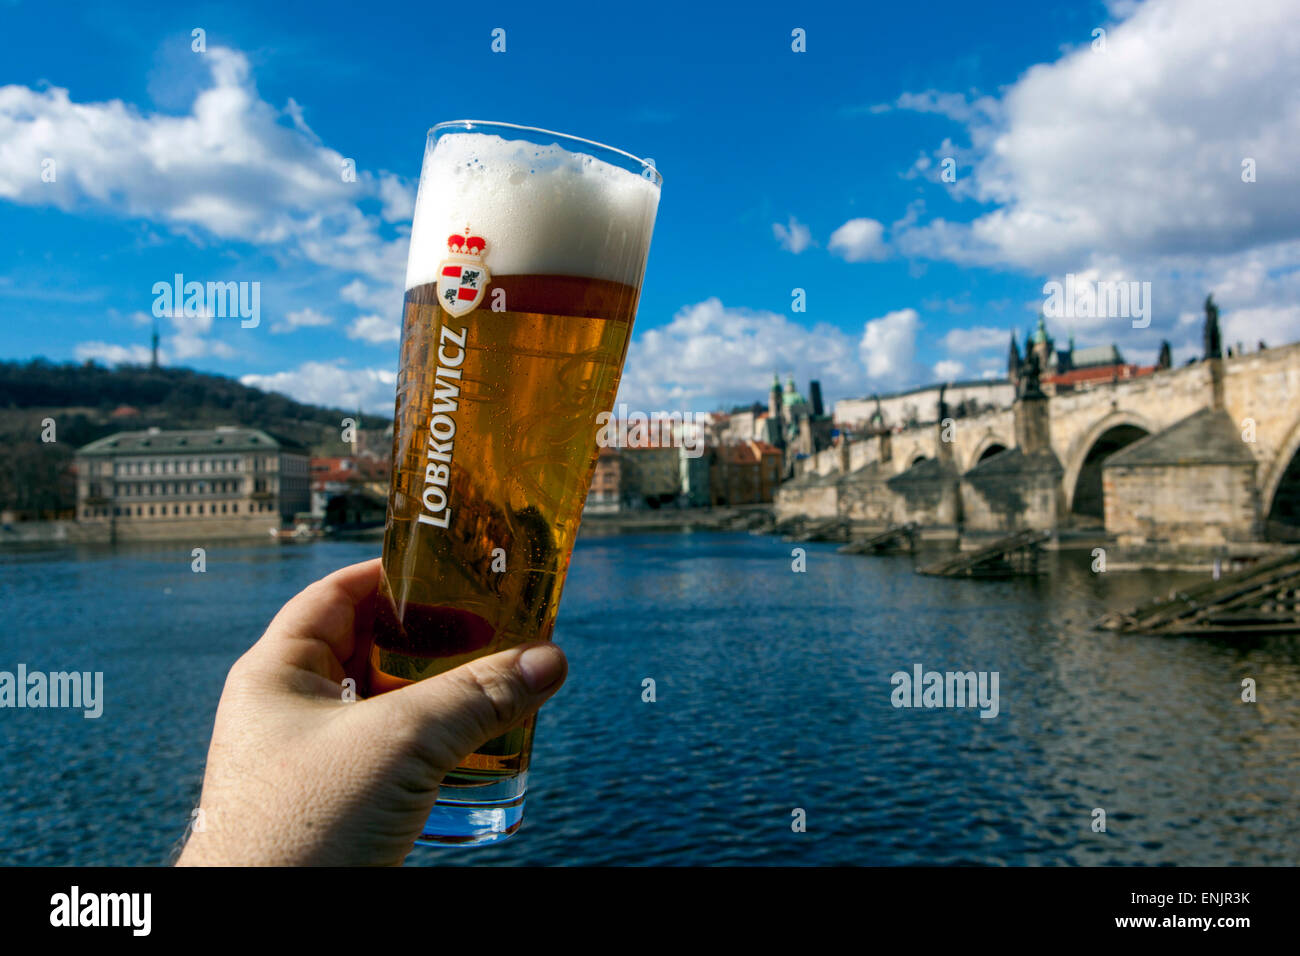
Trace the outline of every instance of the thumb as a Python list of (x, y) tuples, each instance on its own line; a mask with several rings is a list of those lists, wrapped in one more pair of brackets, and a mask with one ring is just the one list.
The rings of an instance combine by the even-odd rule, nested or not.
[(413, 744), (434, 770), (442, 774), (453, 769), (490, 740), (501, 735), (528, 716), (557, 691), (567, 675), (567, 661), (562, 651), (551, 643), (525, 645), (470, 661), (452, 670), (380, 696), (380, 700), (387, 699), (415, 718), (406, 724), (416, 734)]

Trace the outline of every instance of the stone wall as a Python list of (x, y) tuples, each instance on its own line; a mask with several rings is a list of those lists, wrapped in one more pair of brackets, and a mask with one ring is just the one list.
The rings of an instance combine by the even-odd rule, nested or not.
[(279, 516), (276, 512), (243, 516), (224, 516), (198, 520), (146, 519), (118, 520), (115, 532), (118, 541), (147, 540), (175, 540), (192, 541), (197, 546), (208, 540), (239, 538), (267, 538), (271, 529), (280, 525)]
[(1061, 477), (1063, 470), (1053, 453), (1049, 452), (1026, 456), (1017, 449), (1011, 449), (985, 461), (962, 476), (960, 487), (965, 528), (969, 531), (985, 533), (999, 532), (1007, 534), (1024, 529), (1055, 530), (1060, 524), (1062, 513)]
[(1107, 465), (1103, 471), (1106, 531), (1121, 545), (1136, 546), (1148, 544), (1209, 545), (1256, 540), (1260, 535), (1256, 467), (1250, 464), (1171, 465), (1141, 466)]
[(817, 479), (810, 475), (784, 483), (777, 493), (774, 505), (775, 514), (778, 521), (790, 517), (833, 518), (838, 516), (838, 490), (836, 481)]
[(892, 476), (886, 463), (873, 462), (843, 478), (839, 488), (839, 515), (852, 521), (883, 528), (897, 522), (900, 501), (898, 497), (888, 486), (887, 479)]

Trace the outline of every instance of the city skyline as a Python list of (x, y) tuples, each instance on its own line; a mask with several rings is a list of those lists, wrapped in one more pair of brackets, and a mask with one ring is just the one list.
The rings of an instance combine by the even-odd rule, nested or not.
[[(1259, 2), (1249, 23), (1212, 3), (1151, 0), (1047, 11), (1022, 3), (1002, 21), (956, 3), (935, 10), (807, 13), (760, 5), (743, 21), (694, 10), (685, 29), (666, 10), (652, 20), (604, 10), (562, 27), (528, 11), (466, 11), (432, 61), (419, 55), (421, 14), (405, 8), (362, 25), (326, 14), (307, 23), (272, 10), (219, 11), (161, 19), (88, 11), (59, 22), (59, 70), (50, 74), (48, 15), (20, 4), (5, 9), (15, 35), (37, 39), (10, 52), (0, 98), (0, 228), (17, 238), (0, 257), (0, 306), (7, 316), (3, 358), (148, 362), (152, 322), (160, 322), (162, 361), (226, 374), (304, 401), (389, 413), (409, 218), (426, 126), (469, 112), (587, 135), (654, 158), (665, 176), (664, 197), (620, 399), (635, 408), (701, 411), (763, 399), (773, 371), (822, 382), (828, 403), (932, 383), (1005, 375), (1008, 335), (1032, 329), (1051, 280), (1150, 282), (1148, 326), (1120, 317), (1048, 318), (1051, 335), (1089, 345), (1118, 344), (1130, 361), (1149, 366), (1167, 338), (1177, 365), (1199, 354), (1200, 302), (1212, 290), (1222, 306), (1225, 344), (1300, 339), (1300, 191), (1295, 188), (1300, 82), (1287, 49), (1299, 30), (1292, 2)], [(232, 316), (155, 314), (156, 286), (174, 279), (259, 284), (260, 314), (253, 328)], [(622, 84), (528, 85), (551, 48), (590, 51), (592, 67), (623, 77)], [(923, 30), (931, 42), (924, 51), (892, 41)], [(492, 52), (495, 29), (504, 29), (504, 52)]]

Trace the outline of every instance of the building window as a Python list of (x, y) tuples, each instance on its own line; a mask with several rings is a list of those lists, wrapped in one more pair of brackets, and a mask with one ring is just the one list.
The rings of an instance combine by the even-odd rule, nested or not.
[(154, 504), (149, 506), (149, 510), (148, 512), (150, 516), (154, 516), (155, 512), (155, 508)]
[(191, 512), (191, 505), (187, 503), (185, 506), (185, 514), (190, 516)]

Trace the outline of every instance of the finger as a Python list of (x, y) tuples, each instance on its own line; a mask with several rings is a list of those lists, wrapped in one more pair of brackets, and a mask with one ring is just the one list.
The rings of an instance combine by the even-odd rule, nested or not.
[(446, 673), (407, 686), (370, 700), (405, 711), (403, 723), (411, 729), (412, 740), (438, 772), (450, 771), (487, 742), (511, 729), (557, 691), (567, 676), (567, 661), (562, 651), (551, 643), (522, 646), (474, 660)]
[(381, 571), (380, 559), (376, 558), (337, 571), (310, 585), (284, 605), (257, 644), (285, 664), (306, 669), (337, 680), (342, 678), (342, 665), (353, 656), (356, 646), (355, 626), (363, 608), (377, 592)]

